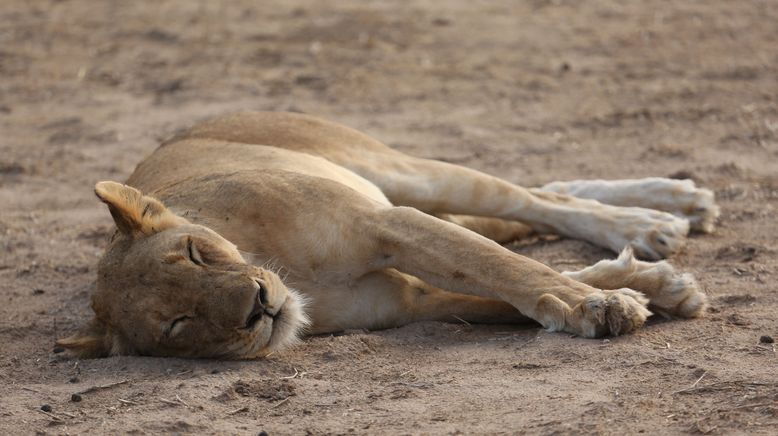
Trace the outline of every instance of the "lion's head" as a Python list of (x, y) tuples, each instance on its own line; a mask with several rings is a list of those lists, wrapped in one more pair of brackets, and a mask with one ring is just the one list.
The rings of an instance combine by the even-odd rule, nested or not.
[(97, 196), (108, 206), (118, 229), (98, 267), (97, 290), (92, 299), (95, 318), (78, 333), (56, 343), (83, 357), (95, 357), (119, 354), (192, 357), (247, 358), (260, 357), (294, 342), (307, 322), (299, 296), (285, 286), (275, 273), (246, 263), (234, 245), (209, 228), (192, 223), (170, 211), (160, 202), (131, 187), (113, 182), (99, 182), (95, 189)]

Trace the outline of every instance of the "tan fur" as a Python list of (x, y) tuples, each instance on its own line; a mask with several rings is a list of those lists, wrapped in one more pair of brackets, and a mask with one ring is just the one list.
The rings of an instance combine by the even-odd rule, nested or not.
[[(275, 113), (241, 113), (202, 123), (167, 141), (140, 164), (125, 185), (103, 181), (96, 186), (97, 196), (108, 205), (118, 230), (98, 268), (98, 289), (92, 300), (96, 317), (83, 331), (58, 343), (84, 356), (134, 354), (237, 358), (259, 357), (292, 344), (301, 332), (321, 333), (353, 328), (386, 328), (420, 320), (466, 320), (476, 322), (521, 322), (531, 319), (554, 331), (565, 331), (587, 337), (624, 334), (639, 328), (650, 314), (647, 304), (670, 316), (698, 316), (706, 300), (691, 279), (680, 279), (667, 264), (633, 263), (631, 252), (622, 255), (616, 268), (609, 263), (565, 275), (508, 250), (486, 237), (502, 242), (534, 232), (552, 232), (589, 241), (618, 251), (630, 246), (647, 258), (661, 258), (678, 250), (685, 241), (690, 218), (670, 214), (680, 207), (694, 214), (695, 208), (666, 201), (659, 203), (667, 212), (640, 207), (657, 203), (633, 191), (629, 204), (609, 205), (607, 191), (624, 203), (623, 191), (604, 190), (595, 202), (547, 190), (529, 190), (461, 166), (406, 156), (354, 130), (306, 115)], [(678, 188), (672, 183), (663, 185), (667, 191)]]
[(149, 235), (181, 224), (187, 221), (172, 213), (161, 203), (155, 199), (147, 196), (143, 196), (140, 191), (114, 182), (99, 182), (95, 188), (95, 193), (103, 202), (107, 204), (116, 224), (118, 229), (127, 234), (134, 235), (138, 234)]
[(576, 272), (563, 272), (564, 275), (600, 288), (608, 289), (617, 286), (623, 286), (638, 290), (650, 298), (652, 310), (667, 317), (696, 317), (701, 315), (707, 306), (706, 300), (693, 276), (689, 274), (678, 274), (668, 262), (664, 261), (651, 263), (639, 261), (633, 257), (631, 248), (627, 247), (616, 260), (603, 260), (594, 265)]

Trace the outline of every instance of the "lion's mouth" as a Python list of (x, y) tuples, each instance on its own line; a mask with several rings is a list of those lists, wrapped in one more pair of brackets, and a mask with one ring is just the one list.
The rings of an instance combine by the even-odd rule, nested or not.
[(244, 328), (249, 330), (254, 328), (259, 321), (263, 318), (264, 314), (263, 312), (259, 312), (259, 313), (252, 314), (248, 319)]
[(245, 326), (239, 329), (251, 335), (260, 334), (252, 342), (251, 350), (236, 353), (241, 358), (254, 358), (267, 356), (273, 352), (286, 348), (298, 342), (300, 334), (310, 323), (309, 319), (304, 312), (305, 299), (290, 289), (287, 297), (279, 309), (274, 313), (270, 312), (262, 305), (255, 304), (246, 320)]
[(304, 312), (305, 300), (292, 290), (289, 290), (289, 294), (280, 309), (275, 315), (270, 338), (266, 346), (266, 351), (280, 350), (296, 343), (299, 339), (299, 335), (310, 325), (310, 321)]
[(252, 309), (243, 328), (249, 330), (253, 329), (265, 316), (274, 319), (281, 314), (281, 310), (280, 310), (274, 314), (267, 309), (259, 300), (256, 300)]

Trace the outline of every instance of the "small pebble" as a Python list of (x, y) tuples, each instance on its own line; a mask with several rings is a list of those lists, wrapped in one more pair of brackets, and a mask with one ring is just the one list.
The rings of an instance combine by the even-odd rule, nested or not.
[(770, 344), (774, 343), (774, 338), (768, 335), (762, 335), (759, 340), (761, 344), (762, 343)]
[(71, 395), (71, 401), (74, 402), (81, 402), (82, 400), (82, 399), (81, 395), (75, 393)]
[(269, 436), (267, 432), (263, 430), (259, 432), (258, 436)]
[(63, 347), (57, 346), (55, 347), (54, 347), (52, 351), (56, 354), (64, 352), (66, 350)]
[(40, 295), (45, 293), (45, 290), (38, 288), (37, 288), (32, 291), (33, 295)]
[(46, 412), (50, 412), (52, 411), (52, 407), (48, 404), (44, 404), (39, 408), (43, 411)]
[(211, 370), (210, 373), (213, 374), (218, 374), (220, 372), (219, 369), (215, 369), (215, 368)]
[(68, 381), (70, 383), (78, 383), (80, 381), (78, 377), (74, 376), (75, 377), (71, 377)]

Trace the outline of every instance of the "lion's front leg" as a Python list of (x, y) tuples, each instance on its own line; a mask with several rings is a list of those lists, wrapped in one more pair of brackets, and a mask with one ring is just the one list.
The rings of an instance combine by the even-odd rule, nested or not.
[(411, 208), (391, 208), (380, 211), (373, 217), (373, 232), (378, 244), (376, 267), (392, 267), (415, 276), (441, 289), (503, 300), (511, 304), (523, 314), (535, 320), (549, 330), (564, 331), (587, 337), (624, 334), (642, 326), (649, 313), (645, 306), (648, 302), (640, 293), (627, 289), (603, 291), (564, 276), (537, 262), (514, 253), (494, 242), (453, 224), (435, 218)]

